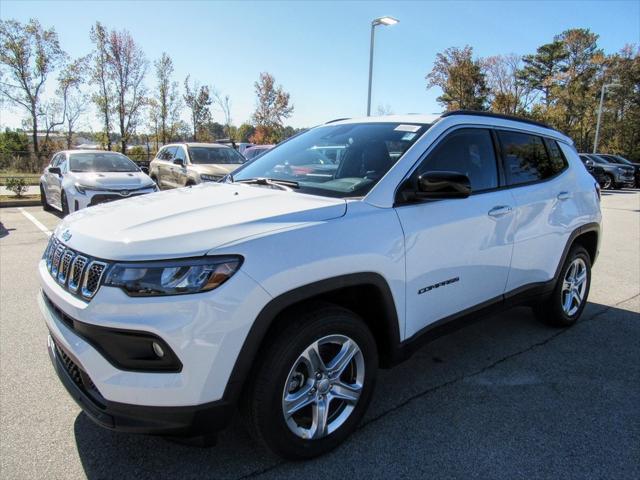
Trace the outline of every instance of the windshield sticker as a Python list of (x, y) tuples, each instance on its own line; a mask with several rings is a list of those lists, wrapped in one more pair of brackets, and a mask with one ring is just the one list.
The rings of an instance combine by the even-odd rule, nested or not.
[(417, 125), (401, 124), (394, 129), (395, 131), (412, 132), (417, 132), (421, 127)]
[(414, 139), (417, 134), (415, 133), (405, 133), (402, 137), (401, 141), (410, 141)]

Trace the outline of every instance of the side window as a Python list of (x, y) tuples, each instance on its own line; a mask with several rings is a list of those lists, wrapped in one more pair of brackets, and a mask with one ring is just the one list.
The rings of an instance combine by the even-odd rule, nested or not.
[(465, 174), (470, 178), (472, 192), (476, 192), (496, 188), (498, 183), (497, 163), (490, 131), (485, 129), (468, 128), (454, 131), (438, 144), (418, 168), (417, 174), (436, 171), (452, 171)]
[(164, 154), (165, 154), (166, 148), (162, 148), (157, 152), (156, 157), (156, 158), (161, 160), (162, 159)]
[(555, 175), (563, 171), (568, 167), (568, 163), (561, 150), (559, 146), (555, 140), (545, 139), (545, 141), (550, 158), (550, 176)]
[(55, 167), (59, 165), (60, 161), (64, 158), (64, 154), (59, 153), (55, 155), (54, 155), (51, 161), (50, 165), (53, 167)]
[(63, 155), (61, 158), (62, 161), (60, 162), (58, 166), (60, 167), (62, 173), (67, 173), (68, 171), (68, 161), (67, 161), (65, 156)]
[(173, 160), (177, 147), (166, 147), (160, 152), (162, 153), (158, 155), (160, 159), (169, 161)]
[(186, 163), (186, 155), (184, 151), (184, 148), (180, 147), (176, 147), (175, 154), (173, 158), (174, 160), (181, 159)]
[(551, 164), (551, 160), (541, 137), (522, 133), (506, 131), (499, 131), (498, 134), (501, 143), (503, 154), (506, 179), (508, 185), (517, 185), (542, 180), (553, 175)]

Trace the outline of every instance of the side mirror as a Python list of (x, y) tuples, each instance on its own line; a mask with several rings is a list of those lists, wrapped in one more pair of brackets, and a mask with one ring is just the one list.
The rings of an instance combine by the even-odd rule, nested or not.
[(184, 159), (181, 159), (177, 158), (179, 159), (174, 159), (173, 163), (182, 167), (184, 167), (185, 163)]
[(62, 176), (62, 173), (60, 168), (58, 167), (51, 167), (48, 169), (49, 173), (59, 175), (57, 176)]
[(415, 192), (415, 198), (421, 199), (467, 198), (471, 193), (471, 187), (470, 180), (467, 175), (457, 172), (439, 171), (441, 172), (428, 172), (419, 176), (417, 182), (417, 188)]
[(595, 163), (591, 160), (587, 160), (589, 159), (585, 160), (584, 164), (588, 167), (592, 167), (594, 164)]

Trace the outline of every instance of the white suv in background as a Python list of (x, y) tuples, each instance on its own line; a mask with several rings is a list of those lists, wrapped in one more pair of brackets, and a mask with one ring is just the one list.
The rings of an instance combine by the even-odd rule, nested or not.
[[(490, 310), (523, 303), (533, 305), (540, 320), (563, 328), (576, 322), (585, 306), (599, 243), (601, 218), (598, 187), (583, 166), (569, 137), (544, 125), (508, 117), (470, 112), (454, 112), (438, 116), (395, 116), (335, 121), (312, 129), (281, 144), (233, 173), (223, 181), (134, 198), (65, 219), (55, 232), (38, 267), (42, 288), (39, 301), (49, 332), (49, 354), (62, 383), (91, 419), (105, 427), (119, 431), (193, 437), (205, 442), (228, 423), (233, 408), (239, 404), (254, 437), (285, 458), (310, 458), (334, 448), (356, 428), (372, 398), (377, 368), (396, 365), (421, 343)], [(330, 145), (338, 160), (318, 168), (318, 150)]]
[(86, 207), (152, 192), (157, 190), (153, 181), (132, 161), (124, 155), (116, 152), (91, 150), (69, 150), (55, 153), (40, 179), (40, 195), (42, 207), (46, 210), (56, 208), (65, 215)]

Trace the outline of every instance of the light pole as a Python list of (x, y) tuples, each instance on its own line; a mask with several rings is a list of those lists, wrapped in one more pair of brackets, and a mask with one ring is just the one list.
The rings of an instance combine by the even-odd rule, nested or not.
[(601, 117), (605, 92), (607, 88), (622, 86), (620, 84), (614, 83), (608, 84), (603, 84), (601, 89), (601, 93), (598, 112), (596, 129), (593, 150), (593, 154), (597, 154), (597, 147), (599, 139), (599, 133), (601, 122)]
[(373, 67), (374, 38), (375, 34), (375, 27), (379, 25), (388, 26), (393, 25), (399, 23), (399, 20), (389, 16), (385, 16), (383, 17), (379, 17), (372, 21), (371, 26), (370, 52), (369, 67), (368, 87), (367, 110), (367, 116), (370, 116), (371, 106), (372, 75)]

